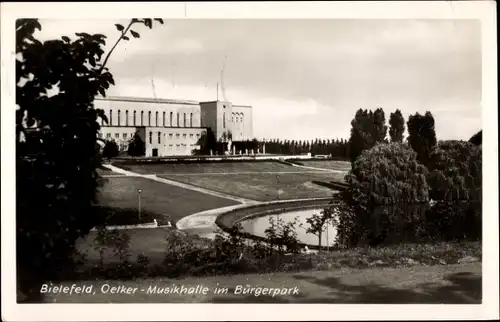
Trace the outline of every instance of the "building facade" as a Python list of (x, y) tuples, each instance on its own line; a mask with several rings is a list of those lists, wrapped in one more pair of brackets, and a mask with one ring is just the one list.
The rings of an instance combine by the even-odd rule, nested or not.
[(253, 139), (252, 112), (252, 106), (234, 105), (230, 102), (215, 101), (211, 102), (202, 102), (178, 100), (140, 98), (124, 97), (107, 97), (105, 98), (96, 98), (94, 105), (96, 109), (102, 109), (108, 119), (107, 123), (100, 121), (101, 129), (99, 136), (107, 141), (114, 140), (122, 151), (127, 149), (129, 141), (138, 132), (146, 145), (146, 156), (190, 155), (198, 147), (197, 142), (209, 126), (219, 140), (245, 141)]

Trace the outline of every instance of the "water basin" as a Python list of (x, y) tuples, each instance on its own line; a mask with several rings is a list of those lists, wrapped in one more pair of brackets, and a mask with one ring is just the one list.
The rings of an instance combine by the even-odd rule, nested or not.
[[(305, 232), (309, 225), (305, 220), (315, 214), (319, 214), (322, 209), (317, 208), (315, 209), (311, 209), (295, 211), (290, 211), (277, 214), (269, 215), (247, 219), (240, 222), (241, 225), (244, 231), (253, 235), (261, 237), (266, 237), (265, 230), (271, 225), (269, 221), (271, 218), (275, 223), (278, 217), (286, 223), (296, 221), (296, 231), (298, 240), (302, 243), (314, 246), (318, 246), (318, 238), (316, 235)], [(322, 247), (334, 245), (334, 240), (336, 236), (336, 228), (330, 223), (324, 230), (322, 237)]]

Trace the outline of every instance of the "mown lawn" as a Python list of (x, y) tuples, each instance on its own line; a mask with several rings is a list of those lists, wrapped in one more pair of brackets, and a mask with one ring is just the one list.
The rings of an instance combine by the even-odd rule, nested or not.
[(206, 194), (165, 184), (142, 178), (132, 177), (109, 177), (105, 178), (105, 183), (100, 192), (99, 201), (99, 205), (106, 207), (128, 210), (134, 210), (133, 213), (138, 213), (138, 194), (137, 189), (142, 189), (141, 198), (141, 210), (145, 212), (150, 213), (157, 219), (159, 223), (167, 218), (174, 223), (181, 218), (200, 211), (238, 204), (235, 201), (221, 198)]
[(259, 201), (270, 201), (278, 199), (278, 190), (280, 191), (279, 196), (280, 200), (321, 197), (328, 197), (333, 195), (332, 190), (312, 183), (312, 180), (325, 181), (337, 180), (342, 181), (344, 176), (342, 173), (318, 172), (305, 172), (303, 173), (283, 173), (279, 174), (279, 184), (275, 174), (264, 173), (220, 175), (212, 174), (186, 175), (162, 174), (161, 177), (217, 191)]
[(205, 173), (218, 173), (265, 172), (306, 172), (309, 170), (299, 168), (277, 162), (269, 161), (257, 162), (232, 162), (180, 163), (145, 164), (127, 165), (117, 162), (116, 161), (115, 166), (134, 172), (142, 174), (182, 174)]

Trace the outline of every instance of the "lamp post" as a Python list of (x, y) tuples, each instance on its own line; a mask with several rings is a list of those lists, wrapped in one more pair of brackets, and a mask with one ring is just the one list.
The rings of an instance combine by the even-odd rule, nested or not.
[[(277, 185), (277, 201), (279, 201), (280, 197), (279, 181), (280, 177), (279, 175), (276, 175)], [(277, 212), (276, 217), (276, 223), (278, 226), (279, 212)]]
[(279, 182), (280, 176), (278, 175), (276, 175), (277, 185), (277, 199), (278, 201), (280, 196), (279, 186)]
[(329, 221), (327, 221), (326, 224), (326, 236), (327, 252), (329, 252)]
[(138, 216), (140, 222), (141, 216), (141, 197), (142, 189), (137, 189), (138, 195)]

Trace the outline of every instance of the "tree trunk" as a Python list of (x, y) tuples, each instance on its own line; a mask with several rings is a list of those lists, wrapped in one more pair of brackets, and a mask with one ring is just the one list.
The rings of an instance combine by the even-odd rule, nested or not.
[(318, 235), (318, 252), (322, 251), (321, 250), (322, 240), (322, 233), (321, 231)]

